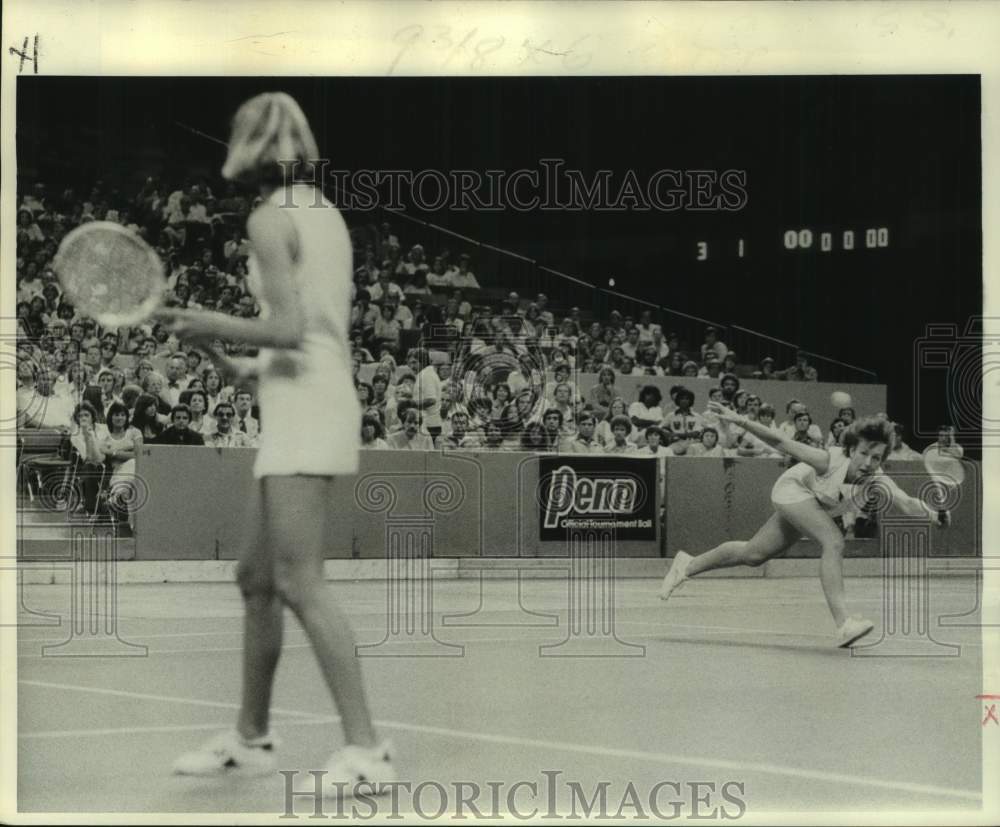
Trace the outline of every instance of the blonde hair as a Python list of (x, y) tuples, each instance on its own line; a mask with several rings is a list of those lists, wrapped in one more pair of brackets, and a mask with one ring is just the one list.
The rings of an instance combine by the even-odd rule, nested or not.
[(281, 175), (281, 164), (309, 164), (319, 159), (318, 147), (306, 117), (297, 103), (290, 95), (280, 92), (259, 94), (242, 104), (234, 116), (228, 154), (222, 169), (222, 176), (229, 180), (261, 177), (265, 175)]

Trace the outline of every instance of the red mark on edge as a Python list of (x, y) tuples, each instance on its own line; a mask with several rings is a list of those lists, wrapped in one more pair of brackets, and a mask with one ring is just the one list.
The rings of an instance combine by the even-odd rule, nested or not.
[[(997, 716), (997, 703), (990, 704), (984, 704), (985, 714), (981, 724), (984, 728), (991, 719), (994, 724), (1000, 726), (1000, 720)], [(1000, 695), (985, 694), (975, 696), (977, 699), (985, 701), (1000, 701)]]

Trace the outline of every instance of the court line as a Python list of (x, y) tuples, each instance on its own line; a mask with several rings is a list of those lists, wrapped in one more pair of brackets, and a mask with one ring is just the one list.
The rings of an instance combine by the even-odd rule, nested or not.
[[(228, 702), (219, 702), (173, 696), (159, 695), (98, 687), (50, 682), (27, 679), (19, 679), (18, 683), (22, 685), (106, 695), (143, 700), (150, 700), (198, 706), (236, 710), (241, 709), (239, 704)], [(293, 717), (313, 719), (321, 717), (314, 713), (310, 713), (297, 710), (291, 710), (274, 707), (271, 711), (278, 714), (288, 715)]]
[[(658, 639), (673, 630), (690, 630), (696, 633), (708, 633), (717, 637), (752, 636), (798, 638), (808, 642), (830, 643), (831, 651), (835, 648), (833, 634), (826, 635), (774, 630), (750, 629), (743, 627), (707, 626), (692, 624), (666, 624), (649, 621), (636, 621), (618, 620), (615, 626), (649, 626), (663, 630), (659, 633), (623, 633), (623, 639), (652, 640)], [(565, 634), (529, 636), (523, 634), (511, 636), (478, 637), (473, 635), (458, 639), (441, 639), (442, 643), (454, 645), (473, 645), (479, 643), (509, 643), (548, 644), (568, 639)], [(148, 656), (243, 652), (243, 645), (239, 646), (171, 649), (149, 649)], [(23, 660), (47, 657), (37, 652), (19, 652), (17, 658)], [(283, 650), (310, 648), (309, 642), (283, 644)], [(983, 648), (982, 640), (955, 644), (974, 648)], [(450, 629), (463, 628), (467, 631), (479, 628), (492, 628), (485, 625), (481, 627), (446, 627)], [(384, 632), (383, 628), (355, 630), (359, 632)], [(357, 645), (371, 645), (376, 642), (361, 640)], [(684, 640), (697, 643), (699, 639), (693, 636)], [(66, 638), (59, 638), (58, 642), (65, 642)]]
[[(745, 773), (759, 772), (770, 775), (814, 780), (832, 784), (843, 784), (978, 801), (982, 798), (981, 793), (971, 790), (886, 780), (826, 771), (805, 769), (768, 763), (746, 762), (566, 742), (545, 740), (386, 720), (374, 720), (374, 724), (380, 728), (489, 743), (558, 751), (609, 758), (624, 758), (655, 763), (728, 770)], [(105, 694), (194, 705), (233, 708), (237, 705), (179, 697), (150, 695), (119, 690), (22, 680), (21, 683), (99, 694)], [(115, 734), (135, 733), (141, 730), (131, 729), (100, 731), (75, 730), (26, 733), (22, 737), (33, 738), (76, 737), (100, 733)], [(292, 710), (284, 710), (285, 714), (308, 719), (301, 722), (312, 724), (332, 722), (340, 719)], [(168, 728), (147, 729), (146, 731), (173, 731)]]

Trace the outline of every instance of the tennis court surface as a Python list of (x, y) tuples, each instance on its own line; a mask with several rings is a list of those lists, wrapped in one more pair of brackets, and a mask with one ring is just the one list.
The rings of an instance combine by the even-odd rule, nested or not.
[[(692, 815), (690, 782), (715, 783), (701, 814), (720, 806), (733, 816), (739, 809), (718, 795), (724, 783), (751, 816), (777, 810), (846, 811), (979, 809), (981, 784), (981, 649), (976, 578), (953, 576), (930, 579), (927, 633), (910, 630), (923, 657), (903, 657), (885, 632), (881, 578), (848, 579), (849, 607), (877, 621), (867, 656), (835, 648), (833, 629), (817, 579), (706, 579), (687, 582), (666, 605), (657, 596), (658, 579), (618, 580), (603, 626), (570, 628), (566, 580), (524, 580), (519, 604), (514, 580), (445, 579), (434, 584), (432, 641), (420, 625), (366, 651), (364, 670), (377, 727), (397, 746), (399, 775), (414, 786), (431, 780), (450, 791), (453, 815), (456, 782), (481, 785), (480, 811), (490, 810), (488, 782), (504, 782), (500, 811), (516, 781), (538, 784), (537, 798), (522, 784), (513, 799), (520, 812), (547, 811), (541, 790), (555, 777), (555, 807), (581, 810), (572, 781), (589, 799), (604, 786), (613, 815), (630, 781), (645, 808), (649, 791), (665, 780), (682, 786), (660, 788), (659, 805), (669, 815), (671, 800), (686, 801), (680, 815)], [(257, 779), (189, 779), (169, 774), (174, 757), (234, 722), (239, 689), (242, 604), (235, 586), (224, 584), (119, 585), (117, 618), (119, 638), (148, 649), (136, 657), (114, 643), (105, 657), (69, 657), (44, 648), (70, 639), (71, 593), (67, 586), (24, 586), (25, 606), (62, 617), (61, 625), (44, 626), (40, 615), (22, 613), (18, 658), (19, 809), (30, 812), (286, 813), (286, 775)], [(279, 769), (292, 771), (295, 790), (311, 789), (309, 769), (319, 770), (343, 738), (326, 689), (300, 626), (288, 614), (285, 646), (275, 689), (273, 727), (281, 739)], [(330, 588), (348, 610), (360, 644), (378, 644), (387, 634), (387, 594), (383, 581), (331, 583)], [(436, 813), (440, 795), (425, 789), (420, 811)], [(313, 812), (313, 800), (301, 796), (291, 805), (303, 819)], [(402, 797), (402, 813), (409, 812), (413, 800)]]

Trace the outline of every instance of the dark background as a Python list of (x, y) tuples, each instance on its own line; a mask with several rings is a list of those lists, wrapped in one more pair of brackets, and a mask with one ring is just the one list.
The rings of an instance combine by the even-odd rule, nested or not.
[[(203, 175), (216, 186), (225, 149), (176, 126), (177, 120), (225, 140), (232, 114), (245, 97), (277, 88), (296, 96), (313, 125), (321, 151), (338, 169), (537, 169), (541, 158), (560, 158), (589, 177), (598, 169), (613, 170), (616, 183), (629, 168), (643, 181), (657, 169), (747, 170), (748, 203), (737, 213), (677, 211), (448, 212), (420, 216), (480, 241), (504, 247), (599, 285), (614, 276), (617, 290), (688, 313), (745, 326), (874, 371), (889, 387), (890, 416), (922, 427), (957, 417), (948, 400), (947, 368), (924, 369), (915, 377), (914, 348), (928, 323), (953, 323), (962, 333), (969, 318), (982, 313), (980, 87), (978, 76), (895, 76), (887, 77), (673, 78), (396, 78), (273, 79), (261, 78), (18, 78), (18, 172), (25, 180), (44, 179), (50, 188), (95, 180), (128, 182), (129, 194), (147, 173), (178, 181)], [(820, 253), (818, 232), (856, 232), (856, 250)], [(783, 231), (808, 227), (817, 235), (812, 251), (785, 251)], [(864, 229), (889, 227), (889, 248), (864, 249)], [(696, 262), (697, 241), (709, 242), (709, 261)], [(747, 243), (745, 259), (735, 258), (736, 238)], [(962, 381), (980, 382), (974, 369)]]

